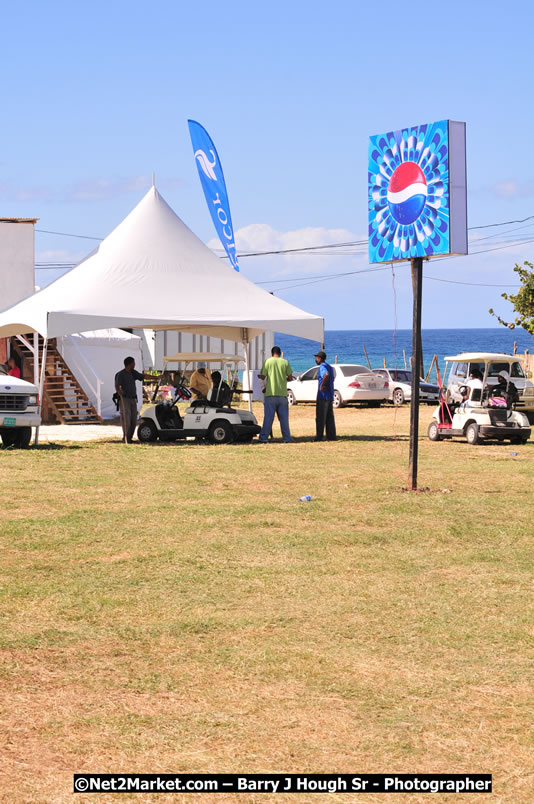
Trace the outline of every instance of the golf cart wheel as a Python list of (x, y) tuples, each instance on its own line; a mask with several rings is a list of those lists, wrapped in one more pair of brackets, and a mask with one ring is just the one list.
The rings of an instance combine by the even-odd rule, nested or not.
[(402, 405), (405, 401), (405, 396), (403, 390), (400, 388), (395, 388), (393, 392), (392, 399), (393, 403), (398, 406)]
[(472, 445), (476, 445), (480, 442), (479, 431), (479, 425), (473, 422), (468, 425), (465, 432), (465, 436), (468, 443)]
[(157, 429), (154, 423), (147, 419), (141, 421), (138, 426), (137, 431), (137, 437), (140, 442), (145, 443), (154, 442), (157, 438)]
[(232, 426), (227, 422), (223, 420), (212, 423), (209, 432), (208, 437), (211, 444), (221, 444), (230, 442), (233, 437)]
[(292, 406), (297, 404), (297, 401), (293, 392), (294, 391), (288, 390), (288, 406)]
[(338, 408), (343, 407), (344, 404), (343, 399), (339, 391), (335, 389), (334, 393), (333, 404), (333, 408)]
[(30, 445), (32, 432), (31, 427), (23, 427), (17, 429), (15, 436), (14, 443), (15, 447), (22, 449), (26, 448)]
[(4, 447), (9, 447), (14, 446), (16, 437), (16, 432), (13, 430), (8, 431), (4, 430), (1, 435), (2, 441)]
[(432, 421), (429, 426), (427, 433), (429, 440), (434, 441), (441, 441), (441, 436), (439, 430), (438, 424), (436, 421)]

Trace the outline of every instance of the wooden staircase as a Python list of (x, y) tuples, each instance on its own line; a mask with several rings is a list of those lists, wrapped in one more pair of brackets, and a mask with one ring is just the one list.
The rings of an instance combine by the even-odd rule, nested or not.
[[(50, 421), (52, 415), (61, 424), (80, 424), (103, 423), (102, 419), (88, 398), (85, 392), (57, 349), (55, 339), (51, 339), (48, 343), (46, 358), (44, 389), (42, 404), (43, 421)], [(19, 356), (22, 361), (24, 379), (33, 382), (33, 353), (20, 341), (15, 337), (11, 339), (11, 347)], [(39, 335), (39, 365), (41, 365), (43, 350), (43, 339)], [(33, 344), (33, 335), (26, 335), (26, 340)]]

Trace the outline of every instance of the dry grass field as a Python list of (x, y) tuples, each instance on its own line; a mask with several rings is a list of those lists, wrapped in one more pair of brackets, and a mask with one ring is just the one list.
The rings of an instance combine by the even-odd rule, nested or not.
[[(409, 410), (347, 408), (337, 412), (338, 443), (312, 443), (314, 407), (298, 406), (290, 411), (295, 444), (209, 446), (201, 444), (124, 445), (114, 442), (47, 445), (25, 451), (0, 450), (2, 488), (0, 609), (1, 707), (0, 801), (11, 803), (116, 801), (112, 795), (72, 795), (73, 772), (493, 772), (492, 802), (531, 802), (534, 798), (532, 719), (532, 545), (534, 444), (469, 446), (463, 441), (430, 444), (425, 435), (431, 408), (421, 408), (420, 494), (406, 492)], [(244, 794), (240, 796), (122, 796), (119, 801), (282, 801), (283, 796)], [(293, 801), (355, 801), (350, 795), (292, 796)], [(489, 797), (433, 795), (432, 801), (487, 801)], [(427, 801), (428, 795), (386, 797), (388, 801)], [(309, 504), (297, 502), (307, 492), (314, 498)], [(382, 796), (367, 795), (366, 802), (387, 800)]]

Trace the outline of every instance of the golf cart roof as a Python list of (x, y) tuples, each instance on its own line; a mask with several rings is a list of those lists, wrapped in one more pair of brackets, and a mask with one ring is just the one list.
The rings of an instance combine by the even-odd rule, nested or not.
[(190, 363), (190, 362), (221, 363), (231, 362), (236, 363), (244, 361), (244, 357), (241, 355), (206, 352), (183, 352), (168, 356), (164, 356), (164, 362), (167, 363), (181, 362)]
[(520, 356), (501, 353), (486, 353), (468, 352), (466, 353), (462, 353), (455, 356), (449, 356), (445, 357), (445, 361), (450, 362), (454, 361), (461, 362), (518, 362)]

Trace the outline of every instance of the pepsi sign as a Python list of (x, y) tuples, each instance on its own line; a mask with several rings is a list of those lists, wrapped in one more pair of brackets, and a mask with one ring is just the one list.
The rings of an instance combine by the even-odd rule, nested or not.
[(465, 123), (444, 120), (371, 137), (369, 148), (369, 172), (368, 191), (369, 213), (369, 259), (371, 263), (388, 262), (423, 257), (441, 256), (467, 253), (466, 165), (465, 158)]

